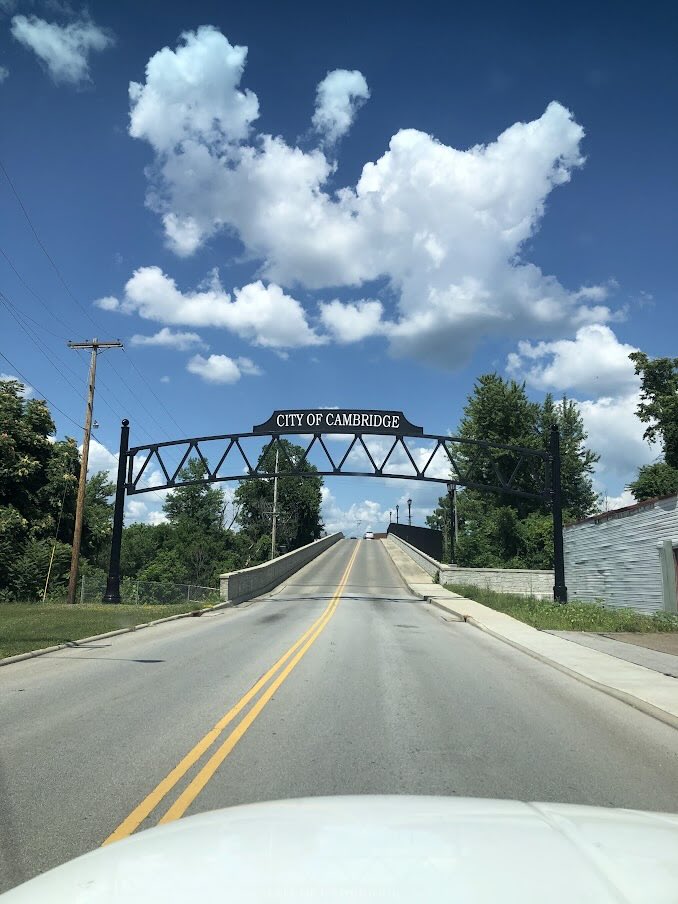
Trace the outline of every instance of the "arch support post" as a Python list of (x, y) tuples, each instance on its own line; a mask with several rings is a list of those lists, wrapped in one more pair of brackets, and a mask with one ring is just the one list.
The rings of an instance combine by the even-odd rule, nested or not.
[(120, 591), (120, 568), (121, 546), (124, 511), (126, 474), (129, 443), (129, 420), (123, 419), (121, 427), (121, 431), (116, 488), (110, 558), (106, 590), (102, 602), (118, 604), (121, 602)]
[(563, 531), (562, 506), (561, 471), (560, 434), (558, 425), (552, 425), (550, 434), (551, 502), (553, 525), (554, 563), (554, 583), (553, 594), (555, 602), (567, 603), (567, 588), (565, 582)]

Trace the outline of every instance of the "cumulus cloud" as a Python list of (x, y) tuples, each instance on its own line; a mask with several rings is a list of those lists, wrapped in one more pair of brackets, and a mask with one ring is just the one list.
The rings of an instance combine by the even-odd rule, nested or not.
[(529, 385), (542, 390), (553, 389), (596, 394), (602, 397), (627, 393), (638, 387), (638, 379), (628, 355), (637, 350), (634, 346), (619, 342), (614, 332), (606, 325), (594, 324), (579, 328), (574, 339), (565, 339), (533, 344), (524, 340), (518, 344), (518, 352), (508, 355), (507, 370), (512, 377), (525, 380)]
[(213, 354), (206, 358), (198, 354), (191, 358), (186, 366), (188, 371), (199, 376), (207, 382), (218, 384), (231, 384), (236, 382), (244, 375), (259, 375), (263, 372), (248, 358), (241, 358), (233, 359), (225, 355)]
[(84, 18), (62, 25), (48, 22), (36, 16), (14, 15), (11, 25), (11, 32), (15, 39), (27, 48), (32, 50), (46, 66), (54, 82), (79, 85), (90, 81), (89, 57), (92, 52), (101, 51), (111, 46), (114, 42), (113, 36), (89, 19)]
[[(393, 300), (377, 319), (375, 307), (341, 309), (334, 303), (322, 308), (340, 341), (365, 338), (368, 329), (386, 336), (392, 352), (449, 367), (458, 364), (483, 340), (496, 334), (537, 340), (563, 336), (584, 325), (609, 321), (606, 286), (567, 287), (522, 257), (526, 242), (538, 230), (551, 191), (565, 184), (584, 161), (581, 149), (584, 131), (567, 108), (553, 101), (534, 121), (513, 123), (491, 143), (458, 150), (416, 129), (400, 129), (377, 161), (366, 163), (356, 184), (334, 190), (335, 164), (319, 146), (306, 151), (272, 135), (251, 132), (259, 110), (257, 97), (240, 87), (246, 56), (246, 48), (235, 48), (214, 28), (184, 34), (176, 52), (165, 48), (149, 60), (145, 83), (132, 85), (130, 134), (151, 144), (156, 156), (147, 202), (162, 218), (169, 246), (180, 255), (191, 254), (220, 231), (238, 235), (248, 256), (260, 262), (262, 276), (282, 290), (300, 286), (310, 290), (355, 289), (379, 278)], [(325, 135), (340, 133), (367, 91), (354, 73), (338, 72), (323, 81), (315, 116), (325, 122)]]
[(153, 335), (144, 335), (136, 334), (132, 336), (130, 341), (132, 346), (156, 346), (176, 349), (179, 351), (186, 351), (197, 346), (200, 347), (206, 347), (200, 336), (196, 333), (190, 332), (174, 332), (170, 329), (165, 327)]
[(120, 302), (115, 296), (105, 296), (94, 301), (94, 305), (103, 310), (111, 312), (116, 311), (120, 308)]
[[(117, 470), (118, 456), (107, 449), (106, 447), (93, 437), (91, 436), (88, 459), (88, 477), (99, 471), (106, 471), (110, 480), (115, 481), (117, 478)], [(79, 446), (80, 452), (82, 455), (82, 445)]]
[(174, 325), (223, 328), (259, 346), (271, 348), (290, 348), (321, 344), (325, 340), (309, 326), (304, 309), (300, 303), (275, 284), (266, 285), (259, 280), (234, 291), (232, 296), (224, 290), (214, 273), (207, 286), (183, 294), (172, 279), (157, 266), (139, 268), (126, 284), (124, 299), (113, 306), (110, 299), (104, 299), (107, 310), (120, 310), (127, 313), (136, 312), (143, 318)]
[(312, 121), (315, 128), (324, 137), (328, 144), (333, 144), (349, 131), (358, 110), (370, 96), (368, 85), (363, 75), (358, 70), (338, 70), (330, 71), (317, 87), (316, 106)]
[(382, 328), (383, 305), (377, 301), (359, 301), (355, 303), (345, 303), (335, 300), (320, 305), (322, 323), (333, 335), (337, 341), (344, 343), (356, 342), (380, 332)]
[(1, 84), (8, 78), (9, 74), (9, 70), (7, 67), (0, 65), (0, 84)]
[(130, 135), (148, 140), (158, 153), (170, 153), (185, 141), (195, 140), (226, 151), (228, 145), (246, 137), (251, 124), (258, 116), (258, 99), (251, 91), (238, 90), (247, 55), (247, 47), (232, 46), (223, 34), (212, 26), (202, 26), (195, 32), (184, 32), (176, 52), (166, 46), (151, 57), (146, 67), (146, 83), (130, 82)]
[(321, 487), (322, 496), (321, 509), (324, 524), (329, 533), (341, 531), (350, 536), (361, 534), (367, 530), (385, 530), (388, 524), (388, 512), (384, 512), (379, 503), (368, 499), (353, 504), (347, 509), (342, 509), (328, 487)]
[(630, 482), (635, 476), (638, 467), (653, 461), (662, 453), (659, 444), (650, 444), (643, 438), (644, 426), (637, 417), (635, 413), (639, 400), (639, 394), (635, 392), (626, 395), (585, 400), (578, 403), (588, 436), (588, 446), (602, 456), (596, 471), (598, 483), (603, 486)]

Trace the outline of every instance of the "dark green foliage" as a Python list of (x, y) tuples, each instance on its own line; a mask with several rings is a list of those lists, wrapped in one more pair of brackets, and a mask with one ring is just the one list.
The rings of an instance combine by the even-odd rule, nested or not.
[(678, 358), (663, 357), (652, 359), (642, 352), (634, 352), (628, 356), (634, 363), (636, 373), (641, 379), (640, 402), (636, 412), (640, 420), (648, 425), (643, 436), (649, 441), (661, 441), (665, 462), (673, 468), (678, 468)]
[[(318, 470), (308, 462), (303, 468), (309, 477), (284, 477), (278, 479), (278, 509), (277, 542), (278, 552), (293, 550), (320, 538), (323, 528), (320, 511), (322, 479), (314, 475)], [(252, 545), (250, 554), (253, 564), (267, 559), (270, 553), (271, 533), (274, 488), (272, 480), (256, 479), (242, 482), (236, 491), (235, 498), (240, 507), (238, 518), (242, 533), (247, 537)], [(303, 448), (284, 439), (280, 441), (280, 468), (294, 466), (300, 461), (304, 452)], [(275, 451), (271, 449), (259, 460), (258, 467), (261, 471), (275, 473)]]
[(678, 469), (662, 461), (643, 466), (639, 469), (637, 478), (628, 487), (637, 501), (671, 495), (678, 492)]
[[(557, 404), (549, 394), (542, 404), (528, 400), (524, 384), (505, 380), (497, 374), (485, 374), (479, 378), (466, 405), (457, 435), (463, 438), (544, 451), (548, 451), (551, 425), (558, 424), (561, 433), (562, 487), (565, 520), (577, 520), (595, 511), (598, 500), (590, 478), (598, 456), (586, 447), (587, 435), (576, 403), (565, 398)], [(470, 567), (548, 568), (553, 565), (552, 522), (549, 508), (543, 501), (476, 489), (459, 489), (457, 496), (457, 512), (459, 527), (455, 557), (458, 564)], [(512, 452), (489, 452), (479, 447), (468, 447), (460, 454), (460, 467), (469, 479), (482, 484), (497, 484), (495, 462), (505, 478), (517, 467), (515, 487), (531, 493), (543, 486), (544, 464), (533, 458), (520, 459), (519, 454)], [(427, 523), (449, 534), (449, 499), (444, 495)]]

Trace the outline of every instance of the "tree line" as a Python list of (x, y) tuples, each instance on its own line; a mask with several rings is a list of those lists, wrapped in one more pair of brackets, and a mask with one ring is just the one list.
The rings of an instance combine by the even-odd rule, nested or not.
[[(22, 382), (0, 379), (0, 600), (33, 600), (41, 598), (49, 570), (51, 595), (63, 593), (68, 577), (80, 459), (77, 443), (74, 438), (55, 439), (55, 424), (45, 401), (27, 398)], [(210, 483), (192, 483), (168, 493), (162, 506), (166, 520), (158, 524), (131, 523), (123, 529), (121, 575), (135, 580), (217, 586), (219, 573), (264, 562), (270, 555), (274, 481), (265, 478), (243, 481), (233, 495), (235, 513), (227, 524), (225, 492)], [(576, 401), (547, 395), (542, 403), (529, 400), (524, 385), (492, 373), (479, 376), (464, 408), (457, 435), (464, 439), (547, 450), (551, 424), (558, 424), (561, 434), (563, 508), (566, 523), (600, 511), (602, 501), (594, 489), (592, 475), (599, 456), (586, 445), (588, 439)], [(552, 568), (552, 521), (544, 501), (464, 488), (457, 495), (458, 532), (454, 559), (463, 566)], [(644, 438), (660, 445), (663, 455), (651, 464), (640, 467), (629, 488), (637, 501), (678, 492), (678, 358), (654, 358), (637, 351), (630, 355), (640, 380), (640, 399), (636, 414), (646, 426)], [(322, 480), (310, 463), (303, 464), (308, 476), (279, 478), (277, 552), (292, 550), (322, 535), (321, 498)], [(92, 475), (87, 482), (80, 573), (105, 581), (110, 546), (114, 486), (104, 471)], [(509, 454), (491, 457), (476, 449), (473, 460), (460, 458), (461, 470), (471, 468), (476, 482), (496, 483), (495, 465), (508, 475), (516, 464)], [(444, 531), (450, 547), (450, 502), (444, 495), (426, 523)], [(538, 476), (525, 463), (515, 476), (518, 488), (533, 489)], [(182, 471), (183, 480), (202, 480), (205, 465), (192, 459)], [(281, 439), (284, 452), (292, 463), (300, 461), (304, 449)], [(270, 449), (259, 462), (261, 472), (274, 472), (275, 453)]]
[[(587, 446), (587, 436), (577, 403), (565, 397), (557, 401), (548, 393), (542, 403), (530, 401), (524, 385), (492, 373), (479, 376), (464, 409), (457, 433), (461, 439), (485, 441), (548, 451), (550, 427), (554, 423), (560, 428), (562, 468), (562, 494), (565, 524), (601, 511), (603, 501), (594, 489), (592, 475), (599, 456)], [(550, 510), (544, 501), (464, 488), (457, 495), (458, 532), (454, 552), (455, 562), (467, 567), (553, 568), (553, 536)], [(639, 468), (636, 479), (627, 486), (637, 501), (678, 493), (678, 358), (650, 358), (640, 351), (630, 355), (640, 380), (640, 398), (636, 414), (647, 426), (643, 438), (660, 444), (663, 454), (657, 461)], [(443, 496), (426, 524), (444, 531), (448, 561), (451, 554), (450, 496)], [(471, 463), (469, 452), (459, 457), (462, 470), (472, 463), (479, 482), (496, 483), (493, 470), (495, 456), (475, 456)], [(517, 482), (518, 489), (533, 489), (540, 477), (524, 470), (525, 483)], [(510, 473), (518, 459), (508, 454), (498, 463), (504, 473)]]
[[(41, 599), (49, 571), (49, 596), (59, 598), (64, 595), (69, 573), (80, 459), (77, 442), (74, 438), (54, 439), (55, 425), (46, 402), (26, 397), (22, 382), (3, 379), (0, 383), (0, 601)], [(120, 576), (142, 581), (217, 587), (219, 574), (263, 562), (270, 557), (273, 498), (273, 481), (269, 479), (243, 480), (234, 493), (235, 518), (226, 524), (226, 501), (223, 489), (208, 483), (188, 484), (167, 494), (163, 504), (164, 521), (158, 524), (132, 523), (123, 528)], [(321, 515), (321, 477), (278, 478), (278, 508), (277, 553), (292, 550), (319, 538), (324, 530)], [(104, 585), (110, 551), (114, 486), (104, 470), (91, 475), (87, 481), (80, 568), (81, 574)], [(205, 475), (203, 462), (190, 460), (181, 472), (182, 480), (199, 480)], [(304, 449), (281, 439), (281, 444), (291, 462), (299, 461)], [(270, 450), (259, 462), (261, 472), (274, 472), (274, 453)], [(306, 473), (317, 471), (312, 465), (304, 465)]]

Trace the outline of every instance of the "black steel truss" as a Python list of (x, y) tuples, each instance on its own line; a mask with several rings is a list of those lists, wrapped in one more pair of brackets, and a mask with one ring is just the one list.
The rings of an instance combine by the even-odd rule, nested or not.
[[(459, 486), (546, 500), (550, 498), (549, 455), (546, 451), (438, 435), (407, 436), (395, 435), (386, 455), (380, 463), (363, 439), (370, 433), (357, 432), (347, 435), (348, 446), (341, 456), (330, 453), (322, 433), (313, 433), (298, 461), (292, 461), (282, 440), (284, 435), (300, 436), (291, 432), (287, 434), (278, 433), (267, 435), (248, 433), (198, 437), (130, 448), (127, 454), (125, 491), (131, 495), (195, 484), (279, 477), (328, 476), (372, 477), (392, 479), (408, 479), (445, 484), (454, 483)], [(201, 461), (206, 475), (198, 480), (188, 480), (180, 474), (191, 457)], [(450, 467), (450, 475), (443, 477), (432, 474), (432, 466), (440, 449), (444, 452)], [(224, 444), (215, 466), (211, 466), (200, 445), (208, 442)], [(394, 454), (402, 451), (413, 471), (385, 470)], [(348, 458), (355, 448), (363, 450), (370, 465), (360, 470), (353, 470)], [(264, 442), (255, 461), (248, 457), (242, 441), (253, 438)], [(415, 448), (423, 443), (433, 444), (424, 465), (417, 465)], [(326, 459), (326, 467), (309, 468), (308, 456), (313, 449)], [(278, 471), (264, 467), (268, 454), (277, 450), (279, 454)], [(179, 463), (170, 467), (167, 458), (169, 449), (181, 451)], [(164, 480), (144, 481), (144, 476), (159, 470)], [(525, 488), (526, 477), (531, 487)]]
[[(281, 430), (268, 434), (256, 432), (192, 438), (129, 448), (129, 421), (122, 420), (109, 573), (104, 601), (120, 603), (120, 560), (125, 496), (195, 484), (278, 477), (342, 476), (408, 479), (448, 485), (450, 493), (453, 485), (542, 500), (550, 506), (553, 522), (554, 564), (554, 599), (566, 603), (562, 524), (560, 438), (558, 426), (551, 427), (548, 451), (438, 435), (393, 435), (390, 448), (379, 464), (363, 438), (376, 435), (367, 431), (344, 434), (352, 437), (342, 457), (330, 454), (325, 441), (327, 433), (301, 434), (292, 430)], [(299, 460), (292, 461), (282, 441), (282, 436), (311, 437)], [(203, 464), (205, 476), (197, 480), (188, 480), (180, 473), (193, 455)], [(385, 470), (397, 449), (402, 449), (414, 472)], [(364, 452), (371, 467), (361, 470), (350, 470), (349, 456), (356, 447)], [(433, 463), (442, 448), (449, 464), (450, 474), (443, 477), (431, 473)], [(317, 445), (327, 459), (327, 466), (311, 468), (308, 456)], [(203, 446), (207, 443), (222, 444), (216, 465), (211, 467)], [(254, 438), (264, 445), (258, 449), (256, 461), (250, 460), (243, 446), (244, 441)], [(423, 465), (418, 466), (416, 444), (432, 443), (429, 455)], [(278, 450), (278, 470), (263, 467), (269, 452)], [(179, 464), (169, 467), (169, 449), (179, 451)], [(145, 475), (154, 473), (156, 463), (164, 480), (149, 481)], [(222, 473), (227, 464), (235, 466)]]

